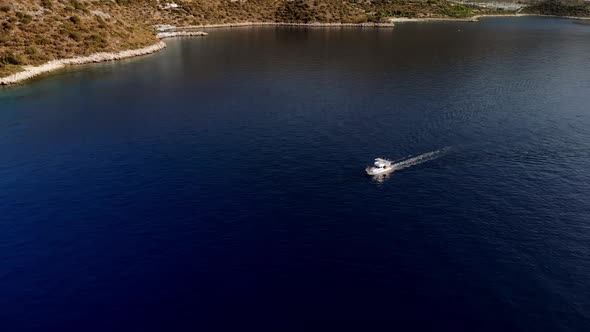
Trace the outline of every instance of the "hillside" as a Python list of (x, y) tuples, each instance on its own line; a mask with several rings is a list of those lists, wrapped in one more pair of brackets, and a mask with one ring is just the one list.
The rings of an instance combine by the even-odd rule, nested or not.
[(157, 42), (153, 30), (149, 25), (140, 23), (134, 18), (126, 14), (126, 8), (109, 1), (99, 1), (95, 2), (74, 0), (4, 1), (0, 0), (0, 76), (16, 71), (21, 64), (38, 64), (49, 60), (89, 54), (100, 51), (113, 51), (136, 48)]
[(546, 0), (548, 1), (535, 2), (524, 9), (524, 12), (545, 15), (569, 16), (574, 17), (586, 17), (590, 16), (590, 2), (582, 0)]
[[(154, 24), (168, 24), (177, 26), (245, 22), (331, 22), (354, 23), (386, 21), (389, 17), (433, 18), (446, 17), (457, 18), (489, 13), (493, 13), (495, 9), (487, 9), (468, 4), (451, 3), (445, 0), (237, 0), (178, 0), (171, 4), (158, 0), (0, 0), (0, 77), (20, 70), (23, 65), (36, 65), (47, 61), (104, 51), (117, 51), (142, 47), (156, 42)], [(550, 12), (556, 8), (539, 6), (536, 10), (541, 13)]]
[(372, 1), (310, 0), (177, 0), (174, 7), (158, 0), (22, 0), (16, 1), (0, 0), (0, 77), (19, 71), (21, 66), (29, 64), (36, 65), (47, 61), (102, 51), (115, 51), (142, 47), (156, 42), (153, 24), (192, 25), (243, 22), (340, 22), (355, 23), (379, 21), (391, 16), (418, 17), (466, 17), (478, 12), (477, 7), (454, 4), (441, 0), (376, 0)]

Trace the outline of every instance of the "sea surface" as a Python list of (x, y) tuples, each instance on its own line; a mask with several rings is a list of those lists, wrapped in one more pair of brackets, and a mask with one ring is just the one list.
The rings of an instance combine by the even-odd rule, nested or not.
[[(71, 68), (20, 86), (0, 89), (0, 330), (5, 331), (343, 331), (588, 331), (590, 327), (590, 25), (564, 18), (486, 18), (477, 23), (403, 23), (392, 29), (267, 27), (210, 30), (207, 38), (167, 39), (168, 49), (153, 55), (117, 62)], [(363, 169), (377, 157), (402, 160), (398, 170), (386, 178), (368, 178)]]

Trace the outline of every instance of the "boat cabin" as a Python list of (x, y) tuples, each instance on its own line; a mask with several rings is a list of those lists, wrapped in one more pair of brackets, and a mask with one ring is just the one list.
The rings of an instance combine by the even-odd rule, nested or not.
[(376, 158), (374, 164), (375, 167), (380, 168), (385, 168), (390, 166), (391, 164), (391, 162), (387, 160), (380, 158)]

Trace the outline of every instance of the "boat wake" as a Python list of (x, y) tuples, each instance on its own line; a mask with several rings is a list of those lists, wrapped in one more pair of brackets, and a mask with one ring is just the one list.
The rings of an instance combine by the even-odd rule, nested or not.
[[(388, 179), (394, 172), (424, 163), (424, 162), (431, 161), (440, 157), (450, 150), (450, 146), (445, 148), (429, 152), (415, 156), (410, 156), (400, 159), (391, 162), (390, 167), (386, 171), (380, 172), (372, 176), (375, 181), (381, 183)], [(367, 173), (371, 174), (369, 172), (370, 166), (367, 170)]]
[(407, 157), (403, 159), (397, 161), (392, 164), (394, 171), (400, 170), (427, 162), (438, 158), (445, 154), (450, 148), (444, 148), (438, 150), (429, 152), (413, 157)]
[(403, 159), (397, 161), (392, 165), (394, 170), (398, 171), (402, 169), (418, 165), (437, 158), (441, 156), (447, 152), (450, 149), (448, 148), (438, 150), (424, 153), (420, 155), (413, 157), (407, 157)]

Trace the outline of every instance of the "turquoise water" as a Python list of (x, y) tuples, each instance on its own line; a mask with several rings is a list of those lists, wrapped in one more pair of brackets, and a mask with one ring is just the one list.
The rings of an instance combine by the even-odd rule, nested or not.
[[(153, 55), (119, 62), (77, 67), (20, 86), (0, 89), (0, 320), (7, 331), (234, 330), (250, 327), (265, 330), (380, 330), (585, 331), (590, 323), (590, 202), (590, 27), (571, 20), (548, 18), (503, 18), (471, 23), (400, 23), (393, 29), (245, 28), (211, 31), (207, 38), (167, 40), (168, 49)], [(375, 157), (406, 158), (437, 151), (436, 155), (377, 180), (364, 175), (364, 169)]]

